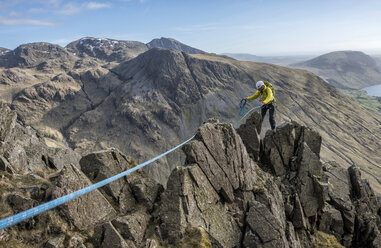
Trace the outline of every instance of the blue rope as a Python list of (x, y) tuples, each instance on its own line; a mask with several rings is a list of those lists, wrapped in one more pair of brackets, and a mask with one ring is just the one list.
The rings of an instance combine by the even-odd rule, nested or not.
[(145, 166), (161, 158), (182, 146), (193, 139), (195, 135), (190, 138), (179, 145), (156, 157), (121, 173), (109, 178), (87, 187), (64, 196), (30, 209), (4, 219), (0, 221), (0, 230), (11, 226), (25, 220), (35, 216), (58, 206), (78, 197), (90, 192), (103, 186), (127, 175)]
[(239, 104), (240, 111), (239, 114), (240, 116), (244, 115), (246, 105), (247, 101), (246, 99), (242, 99)]

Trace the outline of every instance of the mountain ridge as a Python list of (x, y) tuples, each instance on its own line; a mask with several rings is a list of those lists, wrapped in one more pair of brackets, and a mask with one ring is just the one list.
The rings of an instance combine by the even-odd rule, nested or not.
[[(236, 131), (231, 124), (221, 123), (215, 119), (209, 119), (199, 127), (194, 138), (181, 148), (186, 157), (183, 166), (174, 168), (165, 188), (140, 170), (82, 196), (11, 227), (0, 231), (0, 245), (16, 247), (34, 246), (95, 247), (183, 247), (188, 244), (213, 247), (312, 247), (316, 246), (355, 247), (363, 245), (377, 247), (381, 246), (380, 225), (381, 199), (375, 195), (368, 181), (361, 178), (361, 171), (355, 166), (345, 169), (333, 161), (326, 163), (319, 161), (322, 139), (316, 131), (295, 122), (283, 122), (276, 130), (267, 132), (264, 138), (260, 139), (261, 118), (259, 113), (254, 113)], [(114, 148), (89, 153), (82, 156), (69, 149), (50, 149), (33, 128), (23, 126), (17, 120), (17, 114), (0, 101), (0, 173), (2, 177), (0, 196), (5, 200), (0, 202), (1, 218), (12, 215), (101, 181), (136, 166), (136, 161)]]
[[(347, 167), (355, 163), (365, 170), (375, 189), (379, 189), (376, 179), (381, 173), (377, 167), (380, 159), (376, 152), (379, 148), (377, 126), (380, 122), (378, 115), (353, 104), (352, 100), (316, 76), (306, 71), (282, 67), (274, 65), (240, 61), (211, 54), (189, 54), (179, 51), (156, 48), (147, 51), (130, 60), (119, 63), (110, 64), (106, 61), (79, 58), (71, 63), (69, 72), (63, 68), (51, 68), (51, 74), (41, 72), (36, 68), (29, 68), (21, 73), (17, 68), (1, 69), (2, 80), (8, 84), (1, 86), (3, 96), (19, 114), (19, 118), (26, 124), (35, 127), (43, 134), (70, 145), (79, 152), (116, 147), (127, 154), (135, 154), (135, 159), (143, 161), (186, 138), (191, 136), (201, 123), (209, 117), (217, 117), (228, 122), (235, 122), (237, 115), (237, 102), (242, 98), (254, 93), (255, 81), (262, 79), (272, 81), (276, 87), (276, 94), (278, 101), (277, 121), (296, 120), (303, 124), (313, 127), (320, 131), (323, 137), (322, 156), (324, 161), (335, 160)], [(154, 168), (150, 173), (163, 184), (173, 168), (185, 159), (180, 153), (176, 153), (157, 163), (166, 165)], [(17, 75), (13, 81), (9, 79), (9, 75)], [(22, 88), (24, 80), (27, 84)], [(263, 128), (267, 128), (267, 120)], [(356, 137), (352, 133), (359, 133)]]
[(336, 87), (346, 89), (350, 88), (354, 89), (358, 89), (378, 84), (381, 84), (381, 68), (372, 57), (362, 52), (356, 51), (337, 51), (335, 52), (327, 53), (307, 61), (294, 64), (290, 66), (310, 70), (320, 76)]

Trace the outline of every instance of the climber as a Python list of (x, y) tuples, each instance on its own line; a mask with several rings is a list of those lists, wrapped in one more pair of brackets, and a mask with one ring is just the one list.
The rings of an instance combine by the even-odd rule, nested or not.
[(243, 99), (248, 100), (252, 100), (257, 98), (261, 95), (262, 102), (260, 103), (262, 120), (262, 122), (266, 114), (267, 110), (269, 110), (269, 120), (271, 127), (272, 130), (274, 130), (276, 126), (275, 118), (274, 115), (275, 109), (273, 104), (275, 101), (274, 94), (274, 90), (270, 82), (257, 81), (256, 86), (257, 90), (255, 94), (249, 97)]

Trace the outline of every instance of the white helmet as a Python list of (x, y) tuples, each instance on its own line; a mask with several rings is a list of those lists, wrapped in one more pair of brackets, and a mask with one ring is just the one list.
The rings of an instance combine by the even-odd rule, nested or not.
[(264, 85), (264, 82), (262, 81), (258, 81), (256, 84), (256, 88), (259, 89)]

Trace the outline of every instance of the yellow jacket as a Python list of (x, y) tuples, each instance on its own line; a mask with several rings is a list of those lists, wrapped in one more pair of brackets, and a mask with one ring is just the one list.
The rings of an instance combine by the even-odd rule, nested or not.
[(272, 103), (273, 99), (274, 101), (274, 95), (273, 97), (272, 91), (269, 87), (265, 86), (265, 87), (261, 93), (258, 89), (255, 94), (249, 97), (247, 97), (248, 100), (252, 100), (258, 98), (260, 95), (263, 103), (263, 104), (267, 104)]

